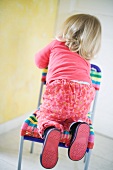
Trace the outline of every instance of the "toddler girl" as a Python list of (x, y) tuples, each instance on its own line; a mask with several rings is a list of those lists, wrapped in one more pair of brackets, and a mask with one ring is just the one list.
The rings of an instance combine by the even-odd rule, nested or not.
[(58, 145), (60, 141), (61, 134), (64, 130), (68, 130), (72, 135), (68, 151), (68, 155), (71, 160), (80, 160), (84, 155), (86, 151), (88, 142), (89, 134), (89, 127), (90, 121), (87, 116), (91, 103), (94, 98), (95, 94), (95, 90), (92, 84), (90, 76), (90, 61), (94, 56), (99, 51), (101, 42), (101, 25), (98, 19), (94, 16), (86, 14), (75, 14), (77, 15), (70, 16), (64, 23), (62, 27), (61, 32), (57, 35), (55, 40), (54, 40), (44, 48), (37, 53), (35, 57), (35, 62), (38, 68), (44, 68), (48, 67), (48, 70), (46, 82), (46, 89), (43, 96), (43, 102), (38, 111), (37, 109), (38, 127), (40, 136), (45, 139), (41, 156), (41, 163), (44, 168), (52, 168), (56, 165), (58, 158)]

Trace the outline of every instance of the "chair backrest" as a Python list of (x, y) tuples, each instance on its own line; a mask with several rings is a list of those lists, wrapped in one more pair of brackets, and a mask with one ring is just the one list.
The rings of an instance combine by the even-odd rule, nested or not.
[(46, 77), (48, 69), (49, 68), (44, 68), (42, 71), (42, 75), (41, 82), (44, 82), (42, 83), (46, 84)]
[(91, 70), (90, 74), (92, 81), (92, 83), (95, 89), (98, 90), (100, 89), (100, 85), (102, 76), (101, 74), (101, 70), (97, 65), (91, 64)]

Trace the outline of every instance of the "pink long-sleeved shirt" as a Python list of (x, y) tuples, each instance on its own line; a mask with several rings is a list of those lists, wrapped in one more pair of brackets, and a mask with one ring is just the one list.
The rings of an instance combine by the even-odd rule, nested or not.
[(57, 40), (54, 40), (44, 48), (38, 52), (35, 56), (35, 62), (38, 68), (46, 68), (48, 65), (48, 71), (47, 75), (46, 82), (49, 83), (57, 79), (62, 79), (73, 80), (82, 81), (86, 82), (91, 83), (90, 74), (90, 63), (78, 54), (79, 53), (71, 52), (69, 49), (65, 44), (64, 42), (61, 42)]

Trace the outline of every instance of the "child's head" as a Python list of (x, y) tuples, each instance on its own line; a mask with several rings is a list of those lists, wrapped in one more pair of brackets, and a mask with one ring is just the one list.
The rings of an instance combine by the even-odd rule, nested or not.
[(88, 60), (92, 59), (97, 52), (99, 51), (101, 42), (101, 25), (98, 19), (94, 16), (86, 14), (77, 14), (72, 16), (70, 16), (64, 23), (61, 32), (57, 37), (60, 41), (65, 41), (65, 43), (69, 48), (71, 51), (79, 53), (82, 57)]

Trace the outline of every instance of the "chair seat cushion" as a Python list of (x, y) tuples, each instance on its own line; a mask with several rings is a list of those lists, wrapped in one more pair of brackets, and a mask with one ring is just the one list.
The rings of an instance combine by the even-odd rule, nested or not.
[[(38, 131), (38, 121), (36, 117), (36, 116), (35, 112), (34, 114), (31, 114), (24, 122), (21, 128), (21, 136), (28, 136), (36, 138), (40, 138)], [(63, 143), (68, 147), (70, 143), (71, 135), (69, 131), (64, 131), (61, 136), (60, 143)], [(88, 149), (92, 149), (94, 144), (92, 141), (93, 141), (92, 139), (94, 136), (94, 132), (92, 130), (92, 126), (90, 126), (90, 133), (88, 145)]]

